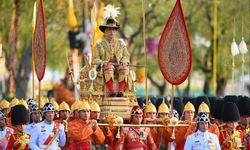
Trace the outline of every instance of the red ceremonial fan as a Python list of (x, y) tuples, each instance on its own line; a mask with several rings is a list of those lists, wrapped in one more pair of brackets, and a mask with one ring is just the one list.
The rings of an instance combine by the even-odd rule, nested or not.
[(180, 0), (177, 0), (177, 1), (171, 14), (167, 22), (161, 37), (158, 48), (158, 61), (160, 69), (164, 77), (167, 81), (173, 85), (178, 85), (185, 81), (189, 74), (191, 69), (192, 61), (192, 52), (190, 43), (189, 36), (184, 18), (184, 15), (182, 9)]
[(35, 30), (33, 36), (33, 47), (35, 70), (38, 80), (40, 81), (43, 79), (45, 71), (46, 65), (46, 43), (45, 26), (45, 22), (43, 9), (43, 5), (42, 0), (39, 0), (37, 8), (36, 19)]

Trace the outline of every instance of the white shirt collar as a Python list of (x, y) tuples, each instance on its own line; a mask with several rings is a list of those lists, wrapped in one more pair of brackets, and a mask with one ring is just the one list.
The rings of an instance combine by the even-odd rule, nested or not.
[(203, 136), (207, 134), (209, 132), (207, 131), (203, 132), (199, 130), (197, 132), (198, 134)]

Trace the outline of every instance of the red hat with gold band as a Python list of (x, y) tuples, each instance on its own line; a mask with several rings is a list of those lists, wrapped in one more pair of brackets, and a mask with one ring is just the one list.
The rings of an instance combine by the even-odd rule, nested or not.
[(131, 111), (131, 115), (143, 115), (143, 112), (139, 105), (135, 105), (135, 107), (134, 105)]

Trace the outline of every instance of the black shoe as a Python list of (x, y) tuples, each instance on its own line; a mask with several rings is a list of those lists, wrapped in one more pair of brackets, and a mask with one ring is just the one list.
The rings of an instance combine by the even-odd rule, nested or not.
[(123, 93), (119, 92), (117, 95), (117, 97), (123, 97)]
[(109, 97), (115, 97), (117, 95), (114, 93), (110, 93)]

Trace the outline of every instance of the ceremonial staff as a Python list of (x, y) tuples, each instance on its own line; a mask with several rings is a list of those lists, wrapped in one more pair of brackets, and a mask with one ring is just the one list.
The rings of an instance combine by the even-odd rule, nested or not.
[[(147, 127), (152, 128), (150, 127), (159, 128), (163, 128), (167, 129), (168, 127), (172, 127), (174, 131), (176, 127), (186, 127), (193, 123), (194, 122), (187, 122), (179, 121), (178, 118), (173, 117), (171, 118), (167, 117), (163, 118), (160, 120), (162, 124), (123, 124), (123, 119), (121, 117), (109, 116), (108, 121), (108, 123), (98, 123), (98, 126), (103, 126), (110, 127), (112, 130), (114, 127), (118, 127), (118, 131), (116, 137), (116, 138), (120, 138), (120, 127)], [(173, 139), (175, 139), (175, 134), (173, 130), (173, 133), (171, 137)], [(96, 120), (91, 120), (94, 121)]]
[(214, 26), (213, 35), (213, 66), (212, 64), (213, 68), (213, 74), (212, 72), (213, 80), (213, 92), (216, 97), (216, 79), (217, 81), (216, 76), (217, 71), (216, 67), (217, 61), (216, 62), (217, 54), (216, 56), (217, 50), (217, 25), (218, 27), (217, 23), (218, 9), (218, 4), (219, 4), (218, 0), (214, 0), (213, 15), (214, 13), (214, 22), (213, 26), (214, 24), (213, 28)]
[(242, 21), (242, 39), (239, 45), (239, 51), (242, 55), (242, 72), (241, 77), (240, 92), (242, 92), (238, 94), (243, 95), (244, 87), (244, 76), (245, 66), (244, 68), (245, 60), (245, 56), (248, 51), (246, 43), (245, 44), (243, 33), (244, 33), (243, 30), (244, 29), (243, 26), (244, 28), (243, 23), (243, 18)]
[(145, 16), (144, 3), (145, 3), (144, 0), (140, 1), (142, 2), (142, 10), (143, 26), (143, 41), (144, 57), (144, 61), (145, 75), (146, 79), (145, 83), (146, 97), (146, 105), (148, 105), (148, 91), (147, 76), (147, 59), (146, 44), (146, 25), (145, 27), (146, 20)]
[[(5, 92), (5, 59), (2, 49), (2, 37), (0, 37), (0, 69), (1, 67), (0, 74), (0, 80), (2, 80), (2, 93), (3, 93)], [(3, 94), (2, 95), (2, 99), (3, 98)]]
[(234, 92), (234, 72), (235, 72), (234, 70), (235, 66), (235, 62), (234, 59), (235, 61), (235, 56), (239, 54), (239, 51), (237, 43), (235, 41), (235, 20), (234, 18), (234, 23), (233, 28), (234, 32), (233, 33), (233, 42), (231, 43), (231, 47), (232, 61), (232, 84), (231, 93), (233, 96)]
[[(119, 127), (153, 127), (160, 128), (164, 128), (167, 126), (165, 126), (162, 124), (115, 124), (112, 126)], [(176, 126), (181, 127), (179, 126), (185, 127), (189, 126), (189, 124), (178, 124), (174, 125), (168, 125), (167, 127), (178, 127)], [(98, 126), (110, 126), (109, 124), (105, 123), (98, 123)]]
[(34, 45), (34, 40), (33, 42), (34, 38), (34, 34), (36, 22), (36, 6), (37, 8), (36, 2), (34, 3), (33, 12), (32, 27), (33, 31), (32, 32), (32, 97), (33, 101), (35, 97), (34, 98), (35, 93), (34, 95), (35, 83), (34, 78), (35, 74), (35, 70), (34, 57), (34, 51), (33, 53)]

